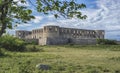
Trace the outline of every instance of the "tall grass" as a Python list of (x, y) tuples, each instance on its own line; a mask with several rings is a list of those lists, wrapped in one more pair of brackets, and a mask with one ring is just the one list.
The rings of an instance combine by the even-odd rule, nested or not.
[[(91, 45), (87, 46), (74, 45), (72, 46), (66, 45), (63, 45), (59, 46), (36, 46), (43, 49), (45, 51), (43, 52), (13, 52), (8, 54), (11, 56), (1, 57), (0, 60), (0, 73), (120, 73), (120, 51), (117, 49), (120, 49), (120, 45), (103, 45), (105, 46), (99, 45), (95, 46)], [(36, 68), (36, 64), (37, 66), (38, 64), (49, 65), (51, 68), (48, 70), (43, 70)]]

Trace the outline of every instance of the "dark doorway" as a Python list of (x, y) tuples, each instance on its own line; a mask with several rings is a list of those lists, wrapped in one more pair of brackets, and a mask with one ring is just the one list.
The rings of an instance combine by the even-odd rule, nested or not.
[(72, 43), (72, 42), (71, 38), (68, 38), (68, 44)]

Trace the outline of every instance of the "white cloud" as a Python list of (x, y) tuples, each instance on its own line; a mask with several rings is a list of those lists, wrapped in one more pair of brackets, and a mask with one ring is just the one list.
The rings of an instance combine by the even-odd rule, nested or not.
[(44, 18), (41, 16), (35, 16), (35, 19), (31, 20), (35, 23), (37, 23), (42, 22), (40, 21)]
[(18, 24), (18, 27), (25, 27), (32, 26), (32, 24), (26, 23), (22, 24)]
[(20, 1), (22, 0), (12, 0), (19, 3), (18, 4), (18, 5), (23, 6), (30, 6), (28, 2), (26, 0), (26, 3), (21, 3)]

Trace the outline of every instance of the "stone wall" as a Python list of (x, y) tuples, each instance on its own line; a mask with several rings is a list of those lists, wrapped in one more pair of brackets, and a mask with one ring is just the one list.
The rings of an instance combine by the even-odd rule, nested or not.
[(84, 45), (95, 45), (97, 43), (96, 39), (71, 39), (71, 43), (75, 44)]
[(31, 37), (34, 39), (38, 39), (43, 37), (43, 29), (35, 29), (31, 31), (33, 32), (32, 33)]
[(44, 26), (43, 31), (43, 37), (46, 38), (51, 37), (49, 38), (60, 37), (59, 34), (59, 27), (57, 26)]
[[(83, 29), (67, 28), (57, 26), (53, 26), (49, 25), (50, 26), (44, 26), (44, 27), (40, 29), (35, 29), (31, 31), (33, 32), (29, 35), (27, 31), (25, 32), (26, 31), (19, 32), (21, 31), (17, 32), (17, 36), (18, 37), (22, 37), (27, 39), (31, 39), (35, 40), (33, 39), (38, 39), (38, 41), (37, 41), (39, 45), (51, 45), (66, 44), (72, 43), (75, 44), (82, 44), (80, 45), (85, 44), (96, 44), (96, 39), (104, 39), (105, 31), (103, 30), (89, 30)], [(20, 32), (21, 34), (22, 35), (18, 35)]]
[(57, 38), (47, 38), (46, 43), (46, 45), (58, 45), (67, 44), (68, 43), (68, 39), (64, 38), (59, 38), (55, 37)]
[(77, 39), (63, 38), (59, 38), (55, 37), (57, 38), (49, 38), (39, 39), (39, 45), (60, 45), (65, 44), (63, 45), (68, 44), (73, 44), (86, 45), (92, 45), (96, 44), (96, 39)]
[(31, 31), (21, 30), (17, 30), (16, 33), (16, 37), (23, 39), (27, 36), (30, 35), (31, 35)]
[(47, 45), (46, 42), (47, 42), (47, 38), (40, 38), (38, 42), (40, 42), (37, 44), (42, 45)]
[(77, 38), (84, 39), (88, 39), (101, 38), (101, 39), (104, 38), (104, 30), (92, 30), (80, 29), (70, 28), (66, 28), (60, 27), (60, 31), (59, 29), (60, 35), (59, 33), (60, 37), (69, 38)]

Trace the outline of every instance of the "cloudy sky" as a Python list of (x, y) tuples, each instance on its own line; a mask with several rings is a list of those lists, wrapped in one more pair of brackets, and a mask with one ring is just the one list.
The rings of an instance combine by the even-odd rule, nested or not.
[[(58, 25), (62, 27), (69, 27), (83, 29), (94, 29), (105, 30), (105, 38), (109, 39), (113, 39), (120, 40), (120, 13), (119, 15), (120, 11), (120, 0), (79, 0), (76, 2), (81, 3), (82, 3), (86, 4), (87, 8), (81, 10), (82, 13), (86, 15), (87, 15), (87, 19), (85, 20), (75, 19), (77, 18), (67, 19), (63, 18), (55, 19), (53, 15), (44, 15), (40, 13), (36, 12), (36, 10), (34, 6), (29, 3), (27, 4), (25, 4), (33, 10), (33, 15), (35, 15), (36, 19), (33, 20), (26, 24), (19, 25), (18, 27), (13, 29), (14, 30), (10, 30), (10, 32), (8, 32), (13, 34), (15, 30), (30, 30), (43, 27), (45, 25)], [(34, 4), (34, 0), (31, 0), (33, 4)]]

